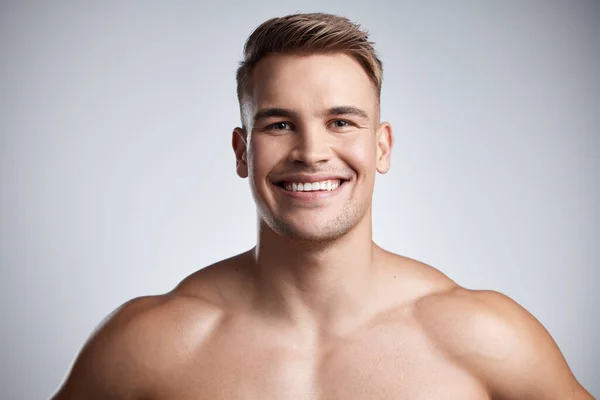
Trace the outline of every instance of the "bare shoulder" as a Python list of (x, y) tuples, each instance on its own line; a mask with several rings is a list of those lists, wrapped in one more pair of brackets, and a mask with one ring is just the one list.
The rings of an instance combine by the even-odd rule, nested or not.
[(253, 263), (252, 257), (252, 253), (248, 251), (210, 265), (192, 274), (186, 278), (177, 286), (173, 292), (181, 296), (186, 296), (195, 297), (202, 296), (203, 299), (221, 309), (226, 310), (246, 303), (251, 292), (251, 272), (248, 266)]
[(459, 286), (445, 274), (432, 266), (417, 260), (383, 250), (379, 250), (379, 256), (380, 262), (389, 268), (388, 274), (392, 274), (395, 282), (395, 291), (399, 291), (411, 302), (419, 299), (428, 297), (438, 293), (447, 292)]
[(422, 297), (415, 303), (414, 312), (416, 318), (435, 346), (452, 361), (462, 366), (483, 381), (495, 398), (510, 399), (589, 399), (593, 398), (579, 384), (571, 372), (562, 354), (547, 330), (526, 310), (509, 297), (494, 291), (471, 291), (452, 284), (447, 290), (438, 291)]
[(217, 292), (210, 283), (215, 270), (220, 270), (218, 263), (205, 271), (201, 270), (186, 279), (173, 291), (163, 295), (139, 297), (125, 303), (108, 316), (92, 334), (78, 355), (67, 379), (55, 396), (54, 400), (77, 399), (81, 398), (94, 399), (120, 398), (125, 399), (145, 398), (158, 381), (199, 352), (203, 344), (214, 330), (223, 314), (223, 309), (218, 300)]

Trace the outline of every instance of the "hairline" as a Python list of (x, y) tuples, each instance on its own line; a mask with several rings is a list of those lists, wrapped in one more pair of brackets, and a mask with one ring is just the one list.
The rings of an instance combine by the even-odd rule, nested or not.
[[(293, 51), (277, 52), (270, 52), (265, 54), (248, 67), (247, 79), (243, 82), (241, 93), (238, 94), (238, 100), (240, 111), (242, 118), (242, 124), (244, 128), (247, 128), (244, 116), (244, 105), (251, 91), (250, 89), (255, 71), (260, 62), (267, 58), (280, 56), (284, 57), (289, 56), (308, 57), (318, 55), (344, 55), (350, 58), (359, 65), (362, 71), (367, 77), (375, 93), (375, 100), (376, 116), (380, 115), (381, 95), (381, 89), (370, 75), (366, 69), (357, 58), (350, 52), (342, 50), (317, 50), (313, 51), (303, 50), (291, 50)], [(254, 124), (254, 116), (251, 115), (250, 122)]]

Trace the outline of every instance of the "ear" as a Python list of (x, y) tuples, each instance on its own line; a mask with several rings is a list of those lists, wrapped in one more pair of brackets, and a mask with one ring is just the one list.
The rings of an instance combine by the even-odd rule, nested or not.
[(381, 123), (377, 132), (376, 141), (377, 139), (377, 150), (376, 167), (378, 172), (382, 174), (387, 173), (390, 168), (391, 153), (394, 141), (391, 124), (387, 122)]
[(236, 160), (236, 170), (238, 175), (242, 178), (248, 178), (247, 151), (247, 136), (246, 131), (242, 128), (238, 127), (234, 129), (232, 136), (232, 146), (235, 154)]

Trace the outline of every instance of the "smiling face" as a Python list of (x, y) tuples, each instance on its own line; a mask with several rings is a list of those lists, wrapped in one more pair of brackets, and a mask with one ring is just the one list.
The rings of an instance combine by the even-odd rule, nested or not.
[(366, 217), (370, 218), (370, 208), (376, 171), (383, 173), (388, 171), (392, 137), (390, 124), (379, 122), (379, 109), (376, 88), (358, 62), (344, 54), (322, 55), (268, 55), (255, 66), (242, 106), (245, 129), (236, 128), (233, 135), (233, 145), (238, 162), (238, 175), (249, 178), (252, 192), (262, 221), (275, 232), (297, 239), (312, 241), (332, 240), (348, 232)]

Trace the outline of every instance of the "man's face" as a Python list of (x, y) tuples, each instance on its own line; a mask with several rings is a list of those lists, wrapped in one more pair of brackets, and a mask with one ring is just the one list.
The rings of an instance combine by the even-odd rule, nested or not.
[(358, 62), (345, 54), (328, 55), (270, 55), (261, 60), (253, 71), (249, 89), (242, 106), (245, 129), (235, 128), (233, 142), (238, 162), (238, 174), (243, 177), (249, 176), (252, 193), (262, 220), (275, 232), (297, 239), (319, 241), (335, 239), (349, 231), (369, 213), (376, 171), (387, 172), (392, 141), (391, 128), (388, 123), (379, 124), (379, 109), (376, 91), (373, 84)]

